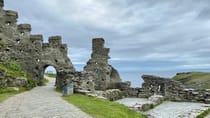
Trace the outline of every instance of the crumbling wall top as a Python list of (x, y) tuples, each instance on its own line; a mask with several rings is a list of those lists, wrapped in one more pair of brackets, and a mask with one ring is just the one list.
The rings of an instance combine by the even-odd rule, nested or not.
[(18, 31), (25, 31), (30, 32), (31, 30), (31, 25), (29, 24), (19, 24), (18, 27)]
[(4, 0), (0, 0), (0, 8), (3, 8), (4, 6)]
[(92, 46), (93, 50), (95, 50), (99, 48), (104, 48), (104, 42), (105, 42), (103, 38), (94, 38), (92, 41)]
[(18, 18), (18, 13), (16, 11), (10, 10), (5, 10), (5, 15), (8, 16), (16, 16), (14, 17)]
[(18, 14), (16, 11), (8, 10), (4, 10), (4, 17), (5, 23), (9, 24), (7, 25), (14, 24), (17, 22)]
[(62, 39), (61, 36), (53, 36), (49, 37), (48, 41), (50, 45), (57, 45), (57, 46), (62, 44), (61, 39)]
[(43, 36), (40, 34), (36, 34), (38, 35), (30, 35), (30, 39), (33, 41), (39, 40), (43, 41)]

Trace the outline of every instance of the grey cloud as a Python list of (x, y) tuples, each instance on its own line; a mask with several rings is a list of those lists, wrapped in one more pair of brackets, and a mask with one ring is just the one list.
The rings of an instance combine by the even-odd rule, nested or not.
[[(167, 60), (167, 59), (175, 61), (177, 60), (186, 63), (191, 60), (197, 60), (198, 63), (205, 63), (209, 62), (208, 53), (210, 45), (209, 36), (210, 38), (210, 27), (207, 26), (210, 16), (210, 2), (207, 0), (162, 0), (118, 0), (94, 1), (98, 4), (91, 3), (92, 7), (95, 5), (104, 5), (102, 8), (92, 9), (85, 5), (85, 8), (76, 8), (75, 3), (80, 7), (80, 3), (75, 0), (69, 0), (65, 2), (61, 2), (58, 0), (49, 0), (51, 1), (59, 3), (54, 9), (50, 4), (49, 6), (45, 0), (23, 0), (23, 4), (19, 4), (19, 1), (9, 0), (5, 0), (5, 4), (9, 5), (5, 8), (14, 8), (19, 11), (20, 17), (19, 21), (31, 23), (33, 27), (33, 33), (42, 33), (46, 38), (50, 35), (59, 34), (63, 36), (63, 41), (69, 44), (69, 54), (74, 62), (86, 62), (90, 56), (91, 46), (91, 39), (94, 37), (104, 37), (106, 40), (106, 47), (111, 47), (111, 57), (120, 59), (135, 60)], [(91, 12), (85, 13), (79, 10), (90, 10)], [(90, 15), (92, 14), (97, 16), (82, 16), (85, 15)], [(98, 18), (97, 20), (93, 18)]]
[(209, 20), (210, 20), (210, 8), (208, 7), (203, 9), (202, 9), (200, 13), (198, 15), (198, 19)]

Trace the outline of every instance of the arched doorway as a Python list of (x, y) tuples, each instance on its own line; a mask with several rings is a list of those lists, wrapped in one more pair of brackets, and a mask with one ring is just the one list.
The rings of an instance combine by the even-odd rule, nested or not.
[(57, 71), (54, 66), (48, 65), (44, 66), (44, 70), (43, 68), (44, 72), (44, 80), (43, 80), (45, 84), (47, 82), (48, 84), (48, 81), (51, 86), (56, 86), (57, 76)]

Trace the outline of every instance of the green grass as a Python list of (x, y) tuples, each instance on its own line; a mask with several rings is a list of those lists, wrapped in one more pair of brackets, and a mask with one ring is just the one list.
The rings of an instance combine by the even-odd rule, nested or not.
[(5, 72), (7, 76), (14, 77), (14, 78), (21, 77), (27, 78), (27, 76), (26, 72), (23, 71), (20, 64), (14, 61), (10, 61), (6, 62), (0, 62), (0, 71), (4, 72), (4, 74)]
[(75, 95), (65, 96), (64, 95), (64, 99), (70, 103), (71, 103), (78, 107), (83, 111), (89, 114), (95, 118), (146, 118), (146, 116), (143, 116), (143, 115), (132, 110), (131, 110), (125, 106), (117, 103), (108, 101), (109, 100), (104, 100), (93, 97), (83, 96), (85, 95), (73, 94)]
[(210, 108), (208, 109), (200, 114), (201, 115), (199, 115), (195, 118), (205, 118), (205, 115), (206, 117), (209, 113), (210, 115)]
[(186, 72), (188, 73), (184, 73), (174, 76), (176, 77), (173, 77), (174, 80), (179, 81), (184, 84), (193, 88), (208, 89), (210, 89), (210, 73), (206, 72)]
[(23, 92), (27, 90), (24, 88), (19, 88), (19, 90), (15, 90), (10, 88), (0, 88), (0, 102), (2, 102), (8, 98), (15, 95)]
[(57, 75), (53, 73), (45, 73), (46, 76), (56, 78)]

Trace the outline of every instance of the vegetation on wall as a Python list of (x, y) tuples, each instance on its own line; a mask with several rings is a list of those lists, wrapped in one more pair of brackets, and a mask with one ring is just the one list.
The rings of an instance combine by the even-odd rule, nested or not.
[(25, 71), (22, 70), (21, 66), (18, 62), (10, 60), (11, 61), (5, 62), (0, 62), (0, 71), (4, 72), (6, 75), (6, 76), (15, 77), (13, 78), (22, 77), (27, 78), (28, 77)]

